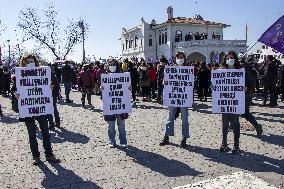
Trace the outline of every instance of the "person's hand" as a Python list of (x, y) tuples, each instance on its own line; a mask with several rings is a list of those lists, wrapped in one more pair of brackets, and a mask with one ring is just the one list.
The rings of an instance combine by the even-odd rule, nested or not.
[(55, 85), (50, 85), (51, 90), (53, 90), (54, 86)]
[(102, 90), (104, 90), (104, 87), (102, 86), (99, 88)]
[(15, 98), (18, 100), (20, 96), (20, 94), (19, 93), (15, 93)]
[(132, 86), (129, 86), (128, 88), (131, 92), (132, 90)]

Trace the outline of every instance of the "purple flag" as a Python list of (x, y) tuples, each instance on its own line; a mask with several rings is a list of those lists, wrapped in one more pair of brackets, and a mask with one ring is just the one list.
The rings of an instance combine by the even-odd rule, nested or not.
[(284, 15), (278, 19), (275, 23), (266, 30), (258, 40), (258, 41), (263, 43), (268, 46), (284, 54)]

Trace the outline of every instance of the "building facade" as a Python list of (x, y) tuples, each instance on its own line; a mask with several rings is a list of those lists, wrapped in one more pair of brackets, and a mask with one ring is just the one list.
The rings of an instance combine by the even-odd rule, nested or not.
[(168, 18), (166, 22), (159, 24), (158, 25), (154, 19), (149, 23), (145, 22), (143, 18), (138, 26), (128, 29), (123, 28), (121, 34), (121, 38), (122, 58), (133, 58), (131, 57), (143, 58), (146, 60), (152, 59), (153, 60), (161, 58), (163, 55), (169, 59), (174, 56), (178, 52), (183, 52), (186, 54), (188, 61), (205, 61), (208, 63), (219, 62), (225, 53), (232, 50), (238, 53), (242, 52), (246, 52), (247, 49), (246, 40), (223, 40), (223, 29), (230, 26), (225, 24), (207, 21), (205, 21), (199, 14), (192, 18), (179, 17), (175, 18), (173, 16), (173, 9), (170, 5), (167, 10)]

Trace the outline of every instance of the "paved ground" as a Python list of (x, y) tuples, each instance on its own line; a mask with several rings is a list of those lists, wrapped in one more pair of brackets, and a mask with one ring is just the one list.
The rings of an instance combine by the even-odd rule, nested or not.
[[(126, 122), (126, 126), (129, 143), (129, 148), (125, 150), (117, 148), (111, 150), (107, 144), (107, 125), (103, 119), (101, 110), (102, 104), (97, 96), (92, 97), (94, 108), (84, 109), (80, 107), (80, 93), (73, 91), (72, 98), (76, 103), (69, 105), (63, 103), (59, 106), (62, 122), (62, 129), (51, 133), (54, 151), (57, 156), (62, 160), (62, 164), (50, 164), (46, 162), (38, 167), (31, 165), (31, 155), (28, 142), (27, 131), (23, 123), (18, 123), (16, 114), (11, 111), (10, 101), (0, 96), (0, 101), (3, 106), (4, 114), (0, 122), (0, 188), (139, 188), (171, 188), (210, 179), (240, 171), (249, 173), (276, 187), (284, 188), (284, 104), (280, 103), (278, 108), (264, 108), (253, 105), (252, 109), (257, 119), (264, 127), (264, 136), (260, 139), (255, 137), (255, 131), (247, 131), (252, 127), (241, 118), (242, 127), (241, 142), (242, 155), (234, 156), (230, 154), (221, 154), (218, 149), (221, 141), (221, 116), (211, 114), (211, 102), (197, 102), (196, 111), (190, 110), (190, 129), (191, 137), (189, 141), (190, 145), (186, 150), (178, 147), (181, 137), (181, 123), (180, 118), (176, 124), (176, 136), (171, 138), (172, 145), (162, 147), (158, 145), (163, 136), (165, 123), (167, 115), (167, 109), (160, 105), (147, 102), (138, 103), (131, 116)], [(232, 142), (232, 132), (228, 139)], [(43, 150), (41, 146), (42, 157), (43, 159)], [(43, 142), (39, 140), (40, 147)], [(38, 138), (42, 139), (39, 133)]]

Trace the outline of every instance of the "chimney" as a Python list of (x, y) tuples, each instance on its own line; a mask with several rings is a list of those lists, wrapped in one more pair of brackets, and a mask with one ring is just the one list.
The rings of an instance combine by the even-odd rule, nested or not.
[(170, 6), (167, 8), (168, 20), (169, 20), (173, 18), (173, 10), (172, 6)]

